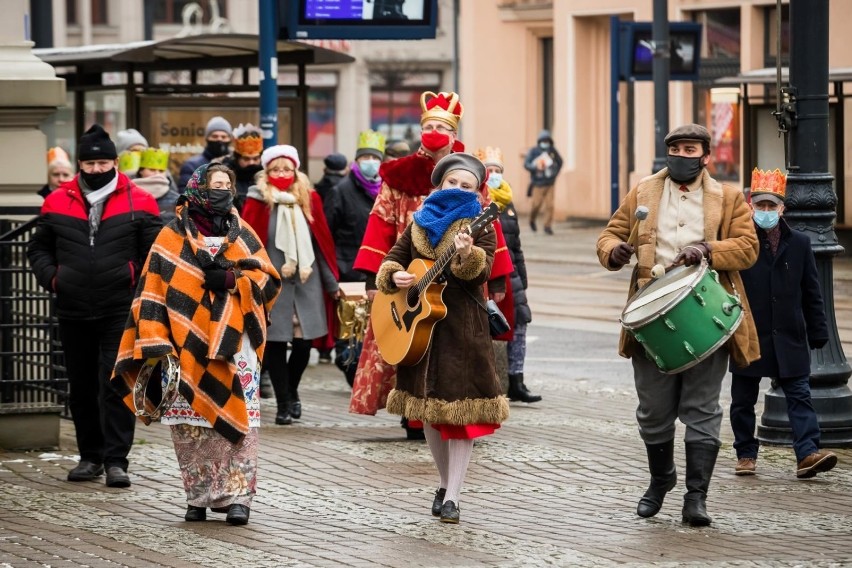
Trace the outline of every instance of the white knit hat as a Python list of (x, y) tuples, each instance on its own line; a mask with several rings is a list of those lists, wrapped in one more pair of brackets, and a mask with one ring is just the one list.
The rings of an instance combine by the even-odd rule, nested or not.
[(270, 162), (278, 158), (285, 157), (291, 159), (294, 163), (297, 170), (300, 168), (300, 162), (297, 148), (290, 145), (275, 145), (264, 150), (261, 156), (261, 163), (264, 170)]

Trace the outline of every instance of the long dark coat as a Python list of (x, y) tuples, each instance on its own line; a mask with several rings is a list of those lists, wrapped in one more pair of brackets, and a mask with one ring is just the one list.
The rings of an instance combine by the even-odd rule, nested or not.
[(365, 233), (369, 216), (376, 199), (369, 195), (356, 178), (354, 173), (351, 173), (326, 193), (323, 202), (326, 217), (334, 242), (341, 282), (355, 282), (367, 280), (363, 272), (353, 269), (353, 265)]
[(731, 371), (744, 376), (793, 378), (810, 374), (810, 349), (820, 347), (828, 341), (828, 333), (824, 305), (814, 255), (807, 235), (791, 229), (782, 218), (780, 222), (781, 237), (776, 255), (772, 255), (767, 235), (762, 228), (756, 228), (760, 243), (759, 256), (754, 266), (740, 272), (759, 336), (761, 359), (744, 368), (731, 364)]
[(502, 212), (500, 218), (502, 229), (514, 269), (510, 277), (514, 310), (515, 324), (528, 324), (533, 320), (528, 303), (526, 291), (528, 283), (524, 255), (521, 247), (520, 232), (517, 214), (514, 206), (511, 202)]
[[(390, 413), (435, 424), (467, 425), (474, 424), (500, 424), (508, 417), (509, 409), (497, 378), (487, 314), (468, 293), (475, 295), (484, 305), (483, 286), (490, 273), (497, 241), (492, 228), (476, 237), (472, 252), (463, 264), (457, 255), (449, 265), (453, 277), (449, 277), (442, 297), (448, 311), (446, 318), (436, 324), (429, 349), (418, 365), (397, 367), (397, 386), (388, 396), (387, 409)], [(469, 220), (460, 220), (452, 224), (436, 248), (432, 247), (424, 229), (414, 223), (410, 224), (386, 257), (380, 268), (376, 279), (379, 290), (386, 293), (397, 291), (391, 278), (394, 272), (405, 269), (413, 259), (435, 259), (452, 246), (454, 237)]]

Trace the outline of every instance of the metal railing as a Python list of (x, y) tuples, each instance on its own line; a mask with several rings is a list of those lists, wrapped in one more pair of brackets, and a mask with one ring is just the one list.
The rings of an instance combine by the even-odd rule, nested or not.
[(54, 309), (54, 297), (39, 286), (27, 262), (26, 248), (35, 229), (37, 218), (18, 220), (11, 218), (0, 218), (0, 403), (7, 405), (58, 405), (64, 407), (64, 416), (70, 416), (68, 408), (68, 383), (61, 343), (58, 334), (58, 324)]

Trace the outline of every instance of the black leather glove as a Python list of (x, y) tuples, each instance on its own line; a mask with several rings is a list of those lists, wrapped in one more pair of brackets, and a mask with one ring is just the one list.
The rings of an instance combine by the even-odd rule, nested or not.
[(211, 266), (205, 269), (205, 280), (202, 288), (213, 291), (223, 291), (227, 290), (226, 286), (227, 276), (227, 270), (217, 266)]
[(627, 243), (620, 243), (614, 247), (610, 254), (609, 264), (613, 267), (620, 267), (630, 262), (631, 257), (635, 251), (633, 246)]
[(683, 248), (679, 254), (674, 258), (673, 263), (674, 265), (682, 264), (690, 266), (700, 263), (704, 257), (708, 255), (709, 251), (708, 247), (703, 243), (693, 245), (689, 245)]
[(813, 350), (822, 348), (827, 344), (828, 340), (827, 338), (814, 338), (808, 340), (809, 347)]

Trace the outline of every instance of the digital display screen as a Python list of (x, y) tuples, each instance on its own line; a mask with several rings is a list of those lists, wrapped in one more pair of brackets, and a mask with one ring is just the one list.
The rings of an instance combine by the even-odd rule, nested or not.
[(374, 22), (385, 21), (403, 25), (408, 22), (420, 25), (430, 17), (427, 11), (427, 0), (302, 0), (302, 12), (299, 19), (315, 22), (353, 23), (359, 21)]
[[(690, 75), (697, 73), (697, 51), (698, 35), (691, 31), (670, 31), (671, 46), (670, 75)], [(632, 74), (637, 75), (653, 74), (653, 48), (651, 31), (637, 29), (633, 36)]]

